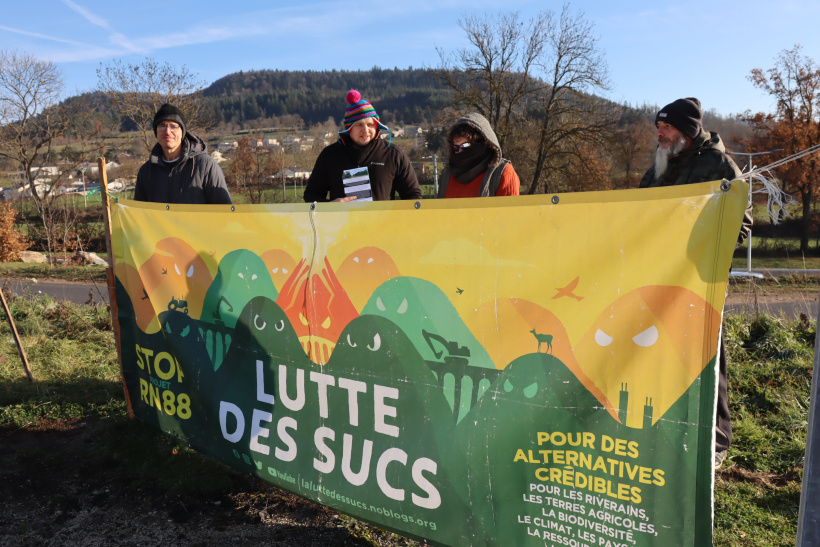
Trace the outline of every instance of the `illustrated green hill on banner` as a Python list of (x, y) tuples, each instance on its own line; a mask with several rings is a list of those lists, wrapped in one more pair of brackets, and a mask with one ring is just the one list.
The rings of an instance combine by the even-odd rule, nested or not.
[(558, 205), (545, 196), (531, 197), (302, 206), (170, 206), (122, 201), (113, 208), (116, 289), (125, 384), (136, 416), (209, 456), (304, 497), (407, 536), (442, 545), (702, 546), (711, 544), (713, 422), (715, 403), (715, 356), (730, 259), (749, 189), (737, 180), (724, 190), (718, 182), (669, 189), (561, 195)]

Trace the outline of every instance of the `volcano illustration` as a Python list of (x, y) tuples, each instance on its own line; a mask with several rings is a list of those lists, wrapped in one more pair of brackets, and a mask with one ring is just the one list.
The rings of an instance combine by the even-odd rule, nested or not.
[[(321, 263), (311, 264), (304, 259), (301, 260), (283, 286), (276, 301), (286, 314), (294, 328), (307, 355), (314, 363), (322, 365), (327, 363), (343, 330), (348, 323), (359, 315), (338, 279), (326, 256)], [(321, 269), (315, 270), (321, 264)]]

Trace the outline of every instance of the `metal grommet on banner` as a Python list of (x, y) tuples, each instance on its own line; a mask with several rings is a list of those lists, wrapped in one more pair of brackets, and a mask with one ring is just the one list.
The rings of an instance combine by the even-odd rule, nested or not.
[(314, 211), (316, 207), (316, 202), (312, 202), (314, 203), (311, 203), (310, 208), (311, 211)]
[(233, 213), (235, 210), (235, 206), (232, 205), (231, 210)]
[(417, 200), (414, 204), (414, 206), (416, 209), (420, 209), (421, 205), (422, 204), (418, 201)]
[(170, 210), (170, 205), (166, 205), (166, 210)]
[(730, 190), (731, 186), (731, 182), (724, 180), (721, 184), (720, 189), (725, 192)]
[(551, 200), (553, 204), (558, 204), (559, 202), (559, 196), (555, 195), (553, 196), (552, 196)]

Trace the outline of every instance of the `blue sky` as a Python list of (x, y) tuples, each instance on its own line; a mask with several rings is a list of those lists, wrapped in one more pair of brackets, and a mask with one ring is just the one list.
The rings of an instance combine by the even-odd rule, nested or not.
[[(518, 11), (525, 20), (544, 8), (560, 12), (562, 4), (541, 1), (473, 2), (444, 0), (386, 1), (241, 0), (234, 2), (203, 0), (195, 2), (117, 2), (93, 0), (30, 0), (26, 2), (4, 2), (0, 19), (0, 49), (18, 49), (55, 62), (62, 69), (69, 96), (96, 86), (96, 68), (115, 59), (137, 64), (148, 57), (175, 65), (185, 65), (207, 83), (238, 70), (265, 69), (302, 70), (429, 67), (439, 65), (438, 47), (449, 51), (467, 44), (457, 21), (466, 14), (492, 14), (501, 10)], [(613, 89), (604, 95), (619, 102), (665, 104), (679, 97), (697, 96), (706, 110), (713, 108), (723, 115), (745, 111), (771, 111), (773, 102), (746, 79), (752, 68), (770, 68), (780, 51), (802, 43), (805, 54), (820, 62), (820, 2), (804, 0), (766, 2), (757, 0), (712, 2), (576, 0), (569, 4), (574, 11), (581, 10), (593, 24), (608, 66)]]

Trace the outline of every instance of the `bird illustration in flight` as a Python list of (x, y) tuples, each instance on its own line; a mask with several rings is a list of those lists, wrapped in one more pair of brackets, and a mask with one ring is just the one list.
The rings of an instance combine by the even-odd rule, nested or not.
[(557, 293), (552, 299), (557, 299), (561, 297), (568, 296), (580, 301), (584, 298), (573, 293), (579, 282), (579, 277), (577, 277), (572, 281), (565, 287), (556, 289)]

